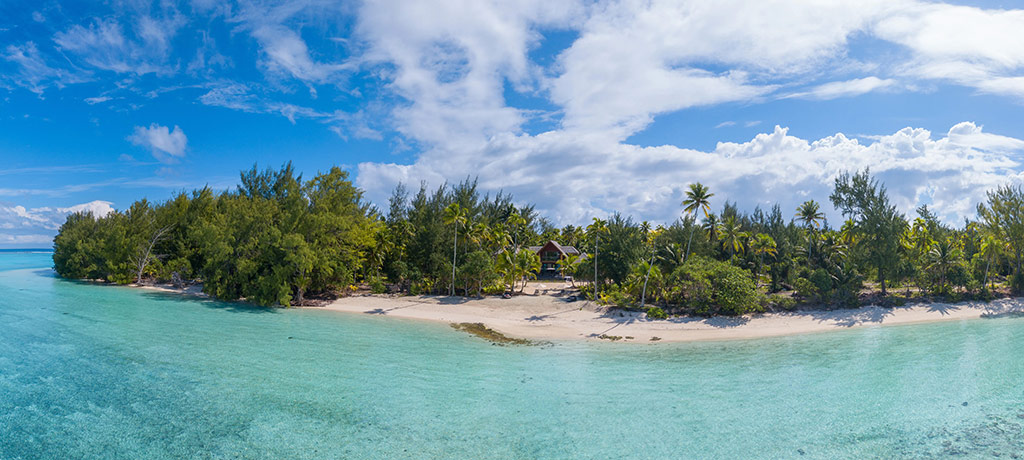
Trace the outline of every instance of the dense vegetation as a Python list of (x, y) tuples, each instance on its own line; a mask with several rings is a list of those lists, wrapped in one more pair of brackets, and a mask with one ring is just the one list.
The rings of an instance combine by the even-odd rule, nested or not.
[(163, 203), (136, 202), (126, 210), (99, 217), (88, 214), (71, 214), (55, 239), (54, 267), (61, 276), (129, 283), (152, 279), (180, 284), (200, 280), (206, 293), (223, 300), (246, 299), (263, 305), (294, 305), (332, 296), (362, 284), (377, 292), (396, 291), (414, 294), (484, 295), (523, 290), (541, 266), (537, 255), (522, 248), (552, 240), (579, 248), (585, 255), (562, 260), (563, 270), (581, 282), (583, 294), (609, 304), (647, 307), (650, 317), (662, 317), (669, 313), (740, 314), (771, 308), (792, 308), (797, 302), (851, 306), (875, 292), (877, 302), (926, 295), (948, 298), (991, 297), (997, 292), (1024, 292), (1024, 190), (1008, 185), (989, 192), (987, 202), (978, 205), (978, 221), (967, 221), (959, 229), (944, 224), (924, 205), (911, 222), (890, 202), (885, 188), (866, 172), (839, 175), (829, 201), (846, 219), (837, 229), (830, 226), (816, 201), (805, 202), (789, 216), (778, 206), (745, 214), (725, 200), (717, 214), (711, 210), (715, 195), (701, 184), (691, 184), (681, 205), (682, 217), (670, 225), (656, 227), (616, 214), (582, 226), (555, 227), (530, 206), (517, 206), (509, 194), (480, 195), (474, 180), (430, 190), (423, 185), (412, 195), (402, 184), (395, 189), (385, 214), (367, 204), (344, 172), (336, 168), (305, 182), (288, 164), (279, 170), (244, 171), (237, 190), (219, 193), (206, 189), (180, 194)]

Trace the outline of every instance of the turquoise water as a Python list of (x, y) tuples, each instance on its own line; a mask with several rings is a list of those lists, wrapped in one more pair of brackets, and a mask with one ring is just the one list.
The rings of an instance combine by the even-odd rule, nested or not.
[(48, 268), (48, 254), (0, 253), (0, 458), (465, 458), (469, 459), (544, 458), (979, 458), (1024, 452), (1024, 317), (863, 329), (774, 339), (690, 344), (559, 343), (542, 347), (499, 347), (441, 325), (311, 310), (271, 310), (56, 279)]

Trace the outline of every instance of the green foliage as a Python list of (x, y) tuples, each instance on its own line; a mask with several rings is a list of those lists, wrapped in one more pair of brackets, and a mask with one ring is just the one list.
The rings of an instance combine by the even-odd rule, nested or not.
[(646, 316), (648, 319), (659, 320), (663, 320), (668, 318), (668, 315), (662, 308), (654, 306), (646, 307)]
[(821, 293), (817, 286), (811, 281), (806, 278), (799, 278), (794, 281), (794, 289), (797, 296), (812, 301), (818, 301), (821, 297)]
[(726, 200), (716, 214), (709, 205), (713, 194), (700, 183), (690, 185), (680, 220), (658, 227), (616, 214), (587, 226), (555, 227), (528, 205), (516, 205), (508, 194), (480, 195), (473, 179), (411, 194), (399, 183), (383, 216), (368, 204), (344, 171), (334, 168), (305, 181), (288, 163), (281, 168), (261, 170), (256, 167), (242, 173), (236, 190), (217, 194), (208, 188), (176, 194), (163, 204), (140, 200), (125, 210), (102, 216), (71, 214), (54, 240), (54, 266), (59, 276), (125, 283), (151, 279), (179, 283), (201, 281), (207, 293), (224, 300), (244, 299), (263, 305), (292, 305), (366, 281), (375, 293), (392, 283), (413, 294), (483, 295), (522, 290), (540, 273), (541, 263), (533, 247), (553, 240), (581, 251), (557, 261), (562, 274), (575, 277), (582, 295), (593, 300), (595, 287), (602, 303), (624, 306), (656, 304), (669, 311), (734, 315), (760, 311), (765, 306), (782, 310), (794, 308), (793, 298), (765, 295), (794, 288), (798, 298), (834, 305), (857, 306), (865, 275), (875, 277), (884, 293), (889, 284), (945, 296), (995, 296), (1007, 287), (1024, 293), (1024, 190), (1009, 185), (993, 190), (978, 208), (979, 221), (956, 228), (946, 225), (924, 205), (910, 224), (889, 200), (885, 188), (866, 171), (837, 177), (830, 201), (846, 219), (838, 229), (829, 227), (819, 203), (809, 199), (792, 214), (784, 214), (778, 205), (745, 213)]
[(55, 241), (54, 263), (59, 274), (64, 277), (102, 279), (118, 283), (134, 282), (139, 273), (167, 280), (177, 277), (202, 279), (206, 293), (223, 300), (245, 299), (263, 305), (302, 303), (307, 292), (321, 293), (339, 289), (352, 283), (365, 265), (380, 225), (369, 206), (362, 201), (362, 191), (352, 185), (344, 171), (334, 168), (305, 182), (295, 175), (290, 164), (278, 170), (259, 171), (256, 167), (242, 174), (238, 191), (214, 195), (207, 189), (179, 195), (165, 203), (154, 205), (144, 200), (135, 203), (126, 211), (98, 218), (82, 214), (70, 216)]
[(797, 301), (790, 296), (774, 294), (776, 295), (767, 296), (766, 301), (771, 308), (775, 310), (792, 311), (796, 309)]
[(697, 314), (704, 315), (722, 314), (727, 315), (740, 315), (764, 310), (760, 303), (761, 297), (749, 272), (726, 263), (697, 256), (693, 257), (670, 274), (669, 285), (673, 286), (670, 301), (687, 307)]

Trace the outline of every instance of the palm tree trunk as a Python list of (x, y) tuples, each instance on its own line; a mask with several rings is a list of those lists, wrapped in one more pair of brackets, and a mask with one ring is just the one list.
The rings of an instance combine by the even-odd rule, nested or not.
[(984, 274), (983, 287), (987, 287), (988, 281), (988, 276), (991, 262), (991, 258), (990, 258), (986, 260), (986, 268)]
[(653, 266), (654, 255), (656, 255), (652, 249), (652, 255), (646, 275), (643, 289), (642, 294), (640, 307), (643, 308), (645, 304), (645, 300), (646, 292), (647, 287), (650, 273)]
[(686, 252), (684, 256), (684, 264), (688, 257), (688, 256), (690, 249), (693, 236), (696, 229), (696, 225), (694, 223), (694, 227), (691, 230), (691, 234), (689, 238), (688, 237), (688, 242)]
[(454, 237), (453, 256), (453, 261), (452, 276), (450, 294), (452, 296), (454, 296), (454, 286), (456, 274), (456, 267), (457, 245), (457, 226), (456, 224)]

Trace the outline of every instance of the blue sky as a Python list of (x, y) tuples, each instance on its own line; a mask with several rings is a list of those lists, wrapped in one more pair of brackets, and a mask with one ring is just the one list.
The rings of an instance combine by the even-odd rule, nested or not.
[(714, 190), (717, 209), (727, 198), (748, 210), (778, 202), (787, 213), (807, 197), (825, 201), (836, 173), (869, 167), (881, 177), (904, 212), (926, 203), (951, 223), (970, 216), (988, 188), (1022, 179), (1021, 155), (1024, 151), (1024, 13), (1013, 2), (833, 1), (645, 1), (439, 0), (427, 2), (226, 2), (222, 1), (3, 2), (0, 6), (0, 210), (0, 247), (46, 247), (66, 213), (88, 209), (101, 214), (143, 197), (160, 200), (181, 189), (233, 187), (240, 169), (292, 162), (308, 176), (337, 164), (348, 170), (374, 203), (383, 204), (396, 183), (437, 185), (476, 176), (485, 190), (504, 190), (537, 207), (557, 224), (578, 223), (615, 211), (660, 223), (676, 219), (685, 184), (701, 180)]

